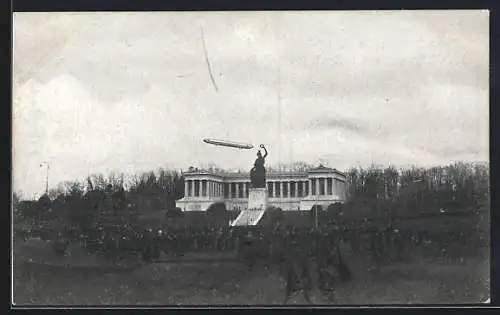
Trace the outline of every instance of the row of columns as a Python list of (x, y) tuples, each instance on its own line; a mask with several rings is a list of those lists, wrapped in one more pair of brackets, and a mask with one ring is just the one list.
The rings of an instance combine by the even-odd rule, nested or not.
[[(312, 178), (305, 181), (272, 181), (268, 182), (268, 197), (290, 198), (301, 197), (311, 195), (333, 195), (335, 191), (338, 195), (343, 196), (345, 192), (345, 188), (342, 182), (336, 179), (329, 177), (323, 178)], [(250, 182), (239, 182), (227, 183), (227, 194), (224, 193), (224, 183), (210, 180), (185, 180), (185, 196), (190, 197), (218, 197), (233, 198), (233, 183), (235, 188), (234, 198), (248, 198), (248, 194)], [(281, 193), (276, 194), (277, 190)], [(285, 193), (285, 187), (287, 188)]]
[[(304, 197), (314, 195), (332, 195), (335, 193), (342, 196), (344, 192), (344, 186), (341, 181), (330, 177), (323, 178), (313, 178), (306, 181), (284, 181), (268, 182), (268, 193), (269, 197), (288, 198)], [(278, 190), (280, 194), (277, 194)], [(294, 188), (292, 192), (292, 187)]]
[(320, 178), (315, 178), (309, 179), (311, 190), (311, 195), (333, 195), (334, 193), (342, 197), (345, 191), (345, 187), (344, 183), (334, 178), (328, 177)]
[(184, 188), (185, 196), (192, 197), (201, 197), (199, 196), (208, 197), (223, 197), (223, 184), (224, 183), (210, 180), (185, 180), (185, 186)]
[[(248, 198), (248, 194), (250, 185), (250, 182), (234, 182), (232, 183), (227, 183), (228, 190), (227, 197), (228, 198), (230, 199), (235, 198)], [(234, 198), (233, 195), (233, 184), (234, 186)]]
[[(310, 185), (308, 181), (272, 181), (268, 183), (268, 196), (271, 198), (290, 198), (303, 197), (308, 195)], [(286, 186), (286, 191), (284, 190)], [(276, 193), (279, 191), (279, 194)]]

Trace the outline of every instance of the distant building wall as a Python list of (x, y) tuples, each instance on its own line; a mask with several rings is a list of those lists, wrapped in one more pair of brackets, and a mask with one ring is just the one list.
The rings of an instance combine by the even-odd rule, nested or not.
[[(287, 211), (309, 210), (316, 204), (326, 206), (338, 202), (343, 203), (346, 199), (346, 177), (344, 173), (320, 165), (318, 168), (311, 169), (306, 172), (276, 172), (268, 173), (266, 177), (268, 197), (268, 205), (280, 208)], [(248, 190), (250, 186), (250, 178), (248, 173), (216, 173), (204, 170), (191, 169), (183, 174), (185, 185), (184, 189), (185, 197), (177, 201), (177, 206), (184, 211), (206, 211), (211, 204), (218, 202), (223, 202), (228, 210), (246, 209), (248, 200)]]

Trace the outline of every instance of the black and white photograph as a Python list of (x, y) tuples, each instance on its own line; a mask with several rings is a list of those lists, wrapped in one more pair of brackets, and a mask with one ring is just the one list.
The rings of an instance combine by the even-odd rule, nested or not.
[(489, 113), (490, 15), (488, 10), (383, 10), (375, 11), (262, 11), (14, 12), (12, 18), (12, 305), (19, 307), (128, 307), (229, 307), (445, 305), (484, 304), (490, 303), (490, 126)]

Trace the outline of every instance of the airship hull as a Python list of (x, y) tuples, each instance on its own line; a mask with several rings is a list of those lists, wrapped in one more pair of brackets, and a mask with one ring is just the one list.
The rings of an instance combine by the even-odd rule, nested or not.
[(252, 149), (253, 147), (253, 145), (241, 143), (227, 141), (223, 140), (211, 139), (206, 138), (202, 140), (206, 143), (214, 145), (230, 147), (242, 149)]

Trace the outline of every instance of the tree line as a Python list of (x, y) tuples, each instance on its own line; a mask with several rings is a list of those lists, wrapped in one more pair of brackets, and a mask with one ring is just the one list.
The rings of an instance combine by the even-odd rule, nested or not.
[[(402, 216), (418, 215), (424, 212), (449, 211), (459, 211), (487, 206), (489, 201), (489, 163), (470, 163), (458, 162), (446, 166), (397, 168), (392, 166), (387, 167), (377, 166), (351, 168), (346, 172), (347, 200), (345, 205), (332, 205), (326, 209), (335, 217), (342, 213), (346, 216), (367, 217)], [(94, 222), (112, 218), (128, 223), (139, 214), (151, 211), (175, 210), (175, 201), (184, 197), (184, 183), (182, 175), (178, 172), (162, 169), (129, 176), (115, 173), (91, 175), (84, 182), (74, 181), (63, 182), (35, 201), (24, 200), (16, 193), (13, 197), (14, 211), (15, 218), (23, 218), (37, 222), (60, 219), (82, 228), (90, 225)], [(279, 166), (267, 168), (271, 172), (275, 170), (304, 171), (314, 166), (303, 162)], [(210, 169), (221, 172), (224, 170), (214, 165), (210, 165)]]
[(184, 193), (184, 185), (182, 176), (178, 172), (160, 169), (156, 172), (150, 171), (127, 177), (123, 174), (111, 173), (106, 176), (99, 174), (88, 176), (85, 181), (68, 181), (58, 184), (56, 188), (51, 189), (37, 200), (21, 200), (20, 194), (13, 194), (14, 217), (36, 224), (53, 220), (63, 220), (80, 228), (90, 227), (94, 222), (110, 221), (119, 221), (128, 222), (141, 213), (175, 207), (175, 201), (183, 197)]
[(488, 206), (489, 200), (489, 163), (474, 163), (456, 162), (445, 166), (421, 167), (396, 168), (391, 166), (387, 167), (352, 168), (346, 172), (347, 184), (348, 204), (376, 204), (381, 208), (387, 207), (392, 208), (396, 215), (408, 215), (428, 212), (464, 211), (462, 210)]

